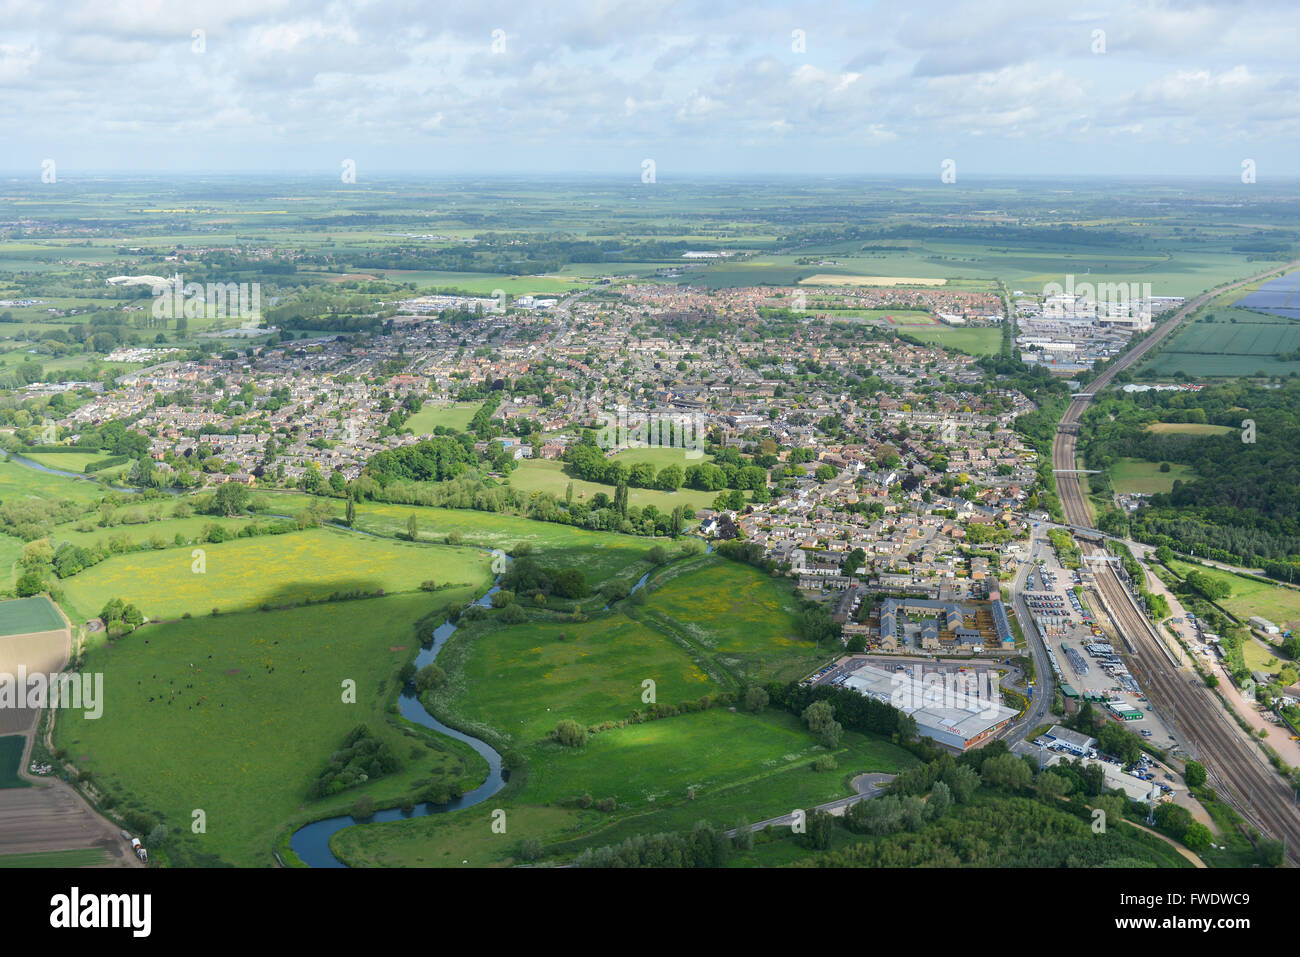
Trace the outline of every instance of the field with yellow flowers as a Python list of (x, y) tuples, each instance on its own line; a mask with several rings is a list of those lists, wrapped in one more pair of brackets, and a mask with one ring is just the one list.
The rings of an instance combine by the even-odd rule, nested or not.
[(482, 590), (491, 582), (490, 555), (480, 549), (395, 541), (327, 527), (291, 533), (238, 539), (222, 543), (136, 552), (110, 558), (61, 583), (67, 604), (82, 618), (94, 618), (113, 597), (136, 604), (150, 620), (206, 614), (290, 605), (356, 593), (373, 594), (413, 591), (427, 580), (441, 586), (464, 586)]

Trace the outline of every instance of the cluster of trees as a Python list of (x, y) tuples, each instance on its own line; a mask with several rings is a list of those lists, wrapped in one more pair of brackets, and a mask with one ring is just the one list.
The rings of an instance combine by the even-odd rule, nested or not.
[[(1104, 468), (1123, 456), (1188, 465), (1196, 471), (1195, 480), (1175, 482), (1171, 493), (1153, 495), (1147, 507), (1130, 516), (1131, 533), (1139, 540), (1195, 555), (1251, 566), (1287, 561), (1300, 554), (1300, 518), (1293, 504), (1300, 499), (1300, 382), (1290, 379), (1277, 388), (1266, 388), (1237, 380), (1196, 392), (1150, 392), (1114, 397), (1093, 405), (1086, 414), (1087, 460), (1090, 468)], [(1231, 430), (1223, 434), (1154, 433), (1147, 428), (1153, 421), (1219, 425)]]
[(633, 535), (678, 535), (685, 520), (695, 514), (688, 508), (679, 506), (669, 513), (663, 513), (651, 504), (643, 508), (624, 504), (626, 511), (621, 511), (607, 495), (598, 492), (589, 502), (571, 501), (567, 503), (548, 492), (527, 493), (513, 486), (491, 485), (478, 478), (468, 475), (438, 483), (417, 482), (395, 479), (381, 485), (376, 477), (364, 473), (347, 487), (357, 501), (372, 500), (400, 504), (475, 510), (516, 515), (532, 519), (583, 528)]
[(900, 740), (906, 741), (916, 737), (916, 723), (912, 718), (889, 704), (859, 694), (847, 688), (824, 686), (811, 687), (795, 682), (784, 684), (773, 682), (766, 687), (770, 703), (802, 717), (810, 705), (819, 700), (827, 702), (833, 710), (834, 719), (847, 729), (887, 736), (898, 735)]
[(534, 595), (539, 593), (546, 597), (555, 596), (568, 599), (581, 599), (588, 595), (589, 589), (585, 574), (580, 568), (556, 569), (546, 569), (527, 554), (515, 559), (501, 576), (500, 582), (501, 588), (517, 594)]
[(471, 436), (462, 434), (453, 438), (441, 436), (412, 445), (379, 452), (367, 462), (366, 470), (382, 487), (395, 479), (419, 482), (439, 482), (458, 477), (477, 464)]
[(308, 798), (313, 799), (329, 796), (365, 782), (394, 773), (401, 769), (401, 762), (386, 742), (377, 737), (366, 725), (362, 724), (354, 728), (346, 737), (342, 748), (331, 755), (327, 766), (309, 787)]
[(121, 598), (115, 598), (106, 603), (99, 616), (104, 623), (109, 636), (115, 638), (129, 633), (139, 627), (144, 621), (144, 615), (133, 603), (125, 603)]
[(573, 862), (573, 867), (590, 868), (712, 868), (724, 866), (733, 849), (733, 843), (726, 833), (701, 820), (686, 836), (669, 833), (635, 836), (617, 844), (585, 849)]
[(582, 441), (570, 447), (564, 454), (570, 473), (579, 479), (617, 486), (624, 485), (672, 492), (684, 487), (705, 491), (736, 490), (751, 490), (760, 496), (762, 501), (768, 500), (767, 469), (751, 461), (743, 459), (735, 448), (716, 449), (715, 461), (689, 465), (684, 468), (674, 463), (657, 470), (651, 463), (639, 463), (629, 466), (622, 462), (607, 457), (596, 441), (595, 433), (584, 431)]
[(622, 462), (606, 458), (604, 452), (596, 444), (578, 443), (564, 453), (570, 472), (575, 478), (621, 487), (628, 486), (674, 492), (681, 488), (684, 480), (683, 468), (673, 463), (657, 471), (652, 463), (639, 463), (629, 466)]

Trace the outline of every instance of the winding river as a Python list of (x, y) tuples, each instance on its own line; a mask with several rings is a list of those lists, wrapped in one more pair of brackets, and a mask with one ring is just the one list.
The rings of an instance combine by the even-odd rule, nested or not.
[[(486, 780), (476, 788), (442, 806), (423, 802), (410, 812), (395, 808), (378, 811), (368, 821), (359, 821), (351, 815), (342, 815), (317, 821), (299, 828), (290, 838), (291, 849), (307, 866), (319, 868), (342, 868), (347, 866), (334, 855), (330, 848), (331, 835), (347, 827), (362, 823), (381, 823), (460, 810), (480, 804), (501, 790), (506, 782), (502, 772), (502, 756), (486, 742), (444, 724), (426, 710), (417, 695), (404, 690), (398, 701), (400, 715), (412, 722), (468, 744), (488, 762), (489, 770)], [(446, 621), (434, 631), (432, 644), (417, 655), (414, 662), (417, 670), (434, 661), (458, 626), (450, 621)], [(0, 452), (6, 458), (26, 467), (46, 473), (87, 480), (86, 475), (50, 468), (18, 454)], [(495, 584), (473, 604), (491, 608), (491, 598), (501, 587)], [(652, 572), (646, 572), (629, 592), (633, 593), (645, 585)], [(121, 491), (138, 492), (134, 489), (115, 489)], [(712, 552), (712, 545), (707, 545), (706, 551)]]
[[(488, 761), (489, 769), (487, 779), (478, 787), (444, 805), (420, 804), (410, 813), (397, 808), (378, 811), (367, 821), (359, 821), (349, 814), (321, 820), (300, 828), (291, 836), (290, 845), (295, 854), (310, 867), (346, 867), (332, 853), (329, 844), (332, 835), (342, 829), (360, 823), (388, 822), (464, 809), (485, 801), (504, 787), (500, 754), (486, 742), (444, 724), (430, 714), (420, 702), (418, 696), (404, 691), (398, 702), (401, 715), (414, 723), (467, 743)], [(434, 641), (430, 647), (421, 651), (414, 661), (417, 670), (435, 660), (439, 652), (458, 626), (447, 620), (434, 631)], [(501, 589), (495, 585), (473, 604), (490, 608), (492, 595)]]

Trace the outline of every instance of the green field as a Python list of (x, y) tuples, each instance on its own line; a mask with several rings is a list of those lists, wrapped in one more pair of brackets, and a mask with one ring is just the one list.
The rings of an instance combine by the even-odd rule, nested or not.
[(23, 752), (27, 741), (23, 735), (8, 735), (0, 738), (0, 789), (23, 787), (30, 787), (31, 783), (19, 776)]
[[(114, 693), (99, 720), (86, 720), (80, 712), (65, 711), (56, 726), (56, 746), (65, 748), (78, 768), (93, 773), (97, 787), (117, 798), (122, 811), (131, 806), (157, 816), (188, 849), (243, 865), (271, 865), (274, 840), (287, 825), (344, 811), (362, 793), (390, 803), (415, 792), (423, 780), (459, 780), (472, 787), (482, 780), (487, 766), (463, 744), (416, 729), (410, 737), (385, 715), (398, 668), (413, 657), (417, 640), (412, 623), (449, 601), (466, 601), (469, 588), (430, 595), (419, 593), (269, 612), (196, 619), (148, 626), (119, 641), (89, 650), (84, 670), (104, 672)], [(352, 729), (363, 722), (390, 744), (404, 766), (397, 772), (314, 803), (307, 800), (307, 789)], [(198, 807), (207, 813), (207, 834), (190, 835), (191, 812)], [(356, 704), (344, 701), (344, 681), (355, 682)]]
[[(684, 468), (713, 461), (713, 457), (700, 452), (677, 448), (649, 446), (624, 449), (613, 456), (613, 460), (629, 466), (642, 463), (651, 463), (657, 470), (674, 463)], [(629, 489), (631, 495), (641, 490)]]
[(61, 583), (68, 600), (81, 617), (95, 617), (109, 599), (118, 598), (137, 604), (148, 618), (175, 618), (186, 612), (196, 615), (209, 613), (213, 608), (231, 611), (323, 599), (336, 592), (408, 592), (427, 580), (481, 589), (490, 581), (489, 556), (481, 551), (387, 540), (331, 529), (317, 529), (280, 535), (255, 537), (202, 546), (206, 571), (194, 572), (192, 551), (178, 549), (138, 552), (112, 557)]
[(995, 355), (1000, 352), (1002, 343), (1001, 326), (960, 328), (942, 325), (909, 326), (899, 331), (908, 336), (931, 344), (964, 352), (975, 355)]
[(46, 631), (64, 628), (66, 624), (49, 599), (42, 595), (26, 598), (0, 602), (0, 636)]
[(140, 509), (119, 510), (119, 516), (125, 515), (126, 521), (107, 527), (100, 527), (90, 519), (55, 526), (48, 535), (55, 548), (66, 543), (88, 548), (97, 545), (108, 547), (129, 548), (146, 545), (157, 548), (176, 547), (175, 538), (179, 534), (186, 544), (198, 542), (208, 526), (219, 526), (232, 536), (257, 520), (248, 517), (234, 518), (208, 515), (151, 520), (148, 511)]
[(42, 472), (6, 459), (0, 462), (0, 500), (7, 502), (19, 499), (37, 499), (50, 500), (67, 499), (84, 503), (98, 501), (105, 493), (104, 487), (93, 481), (66, 477)]
[(643, 708), (643, 681), (655, 681), (657, 699), (670, 704), (693, 699), (719, 690), (707, 674), (694, 663), (689, 654), (654, 629), (616, 614), (586, 622), (533, 622), (497, 630), (479, 639), (474, 628), (458, 632), (442, 653), (444, 669), (456, 668), (460, 674), (438, 699), (454, 704), (456, 714), (466, 726), (488, 725), (497, 729), (512, 746), (531, 744), (543, 738), (561, 718), (572, 718), (585, 725), (604, 720), (619, 720)]
[(446, 405), (439, 405), (431, 403), (425, 403), (420, 410), (409, 417), (404, 427), (412, 430), (415, 435), (431, 434), (437, 426), (461, 431), (465, 430), (482, 403), (478, 402), (456, 402)]
[(1191, 481), (1196, 478), (1196, 472), (1189, 466), (1170, 462), (1170, 471), (1161, 473), (1159, 463), (1151, 462), (1128, 458), (1120, 458), (1110, 466), (1107, 472), (1112, 489), (1118, 493), (1141, 493), (1148, 494), (1171, 492), (1174, 480)]
[(647, 604), (632, 612), (667, 631), (730, 674), (762, 681), (799, 679), (825, 662), (830, 652), (816, 647), (799, 636), (799, 610), (791, 581), (766, 575), (751, 567), (712, 555), (673, 565), (650, 581)]
[(1300, 324), (1284, 318), (1233, 307), (1213, 305), (1204, 316), (1182, 326), (1142, 368), (1144, 374), (1160, 377), (1170, 377), (1178, 373), (1200, 378), (1253, 376), (1259, 373), (1286, 376), (1300, 371), (1300, 360), (1283, 360), (1278, 356), (1300, 352)]
[(1229, 597), (1222, 599), (1217, 603), (1244, 622), (1252, 616), (1262, 616), (1285, 630), (1300, 628), (1300, 590), (1272, 584), (1209, 567), (1201, 566), (1178, 560), (1170, 562), (1170, 568), (1180, 576), (1184, 576), (1190, 571), (1197, 571), (1213, 579), (1224, 582), (1231, 590)]
[(1152, 433), (1163, 434), (1217, 435), (1230, 433), (1235, 430), (1229, 427), (1200, 423), (1175, 423), (1157, 422), (1148, 425), (1145, 430)]
[(110, 456), (100, 452), (82, 452), (52, 453), (32, 452), (25, 453), (25, 457), (49, 468), (70, 472), (83, 473), (86, 465), (102, 461)]
[(435, 290), (453, 290), (479, 296), (490, 296), (498, 289), (504, 290), (511, 297), (526, 295), (562, 294), (580, 290), (588, 284), (579, 280), (572, 280), (550, 276), (514, 276), (491, 273), (487, 274), (433, 271), (384, 270), (371, 270), (372, 275), (383, 276), (398, 282), (413, 282), (421, 292)]
[[(526, 460), (509, 476), (509, 484), (526, 492), (547, 492), (563, 500), (569, 482), (573, 484), (575, 500), (589, 499), (597, 493), (602, 492), (612, 499), (614, 487), (571, 477), (564, 472), (564, 464), (558, 461)], [(669, 512), (678, 505), (685, 505), (697, 510), (710, 507), (717, 493), (684, 488), (672, 493), (642, 488), (629, 488), (629, 504), (642, 506), (654, 504), (661, 512)]]
[[(893, 771), (913, 763), (911, 755), (877, 738), (848, 731), (834, 753), (840, 771), (812, 773), (810, 763), (825, 750), (794, 715), (771, 709), (758, 716), (722, 706), (644, 722), (617, 723), (647, 709), (644, 681), (653, 679), (656, 702), (674, 705), (720, 690), (717, 677), (736, 688), (735, 673), (787, 677), (806, 672), (826, 658), (797, 636), (797, 608), (788, 581), (775, 581), (752, 568), (713, 557), (679, 559), (651, 576), (645, 605), (622, 604), (635, 618), (616, 612), (582, 623), (537, 620), (521, 626), (499, 627), (490, 619), (460, 628), (438, 658), (450, 680), (426, 699), (443, 720), (523, 754), (528, 762), (520, 780), (491, 803), (507, 813), (509, 840), (489, 830), (482, 810), (344, 829), (331, 842), (336, 854), (353, 865), (415, 866), (435, 864), (479, 866), (510, 863), (521, 837), (537, 837), (566, 857), (588, 843), (608, 843), (633, 834), (687, 829), (700, 818), (729, 823), (747, 814), (752, 821), (850, 794), (849, 778), (862, 771)], [(606, 721), (616, 725), (592, 734), (585, 748), (565, 749), (546, 738), (557, 722), (568, 717), (592, 728)], [(615, 811), (585, 810), (573, 802), (583, 794), (614, 801)]]
[(28, 868), (52, 868), (95, 867), (109, 863), (108, 854), (102, 847), (18, 854), (0, 855), (0, 869), (9, 868), (17, 869)]
[[(489, 549), (510, 550), (522, 542), (531, 545), (542, 564), (554, 567), (580, 566), (586, 571), (589, 584), (595, 584), (641, 560), (657, 540), (645, 537), (595, 531), (523, 518), (518, 516), (465, 509), (451, 509), (366, 502), (356, 507), (355, 528), (363, 532), (393, 538), (405, 538), (410, 515), (417, 517), (419, 542), (443, 542), (449, 534), (459, 535), (463, 544)], [(266, 496), (273, 513), (294, 513), (314, 501), (310, 496), (294, 493), (273, 493)], [(343, 502), (317, 499), (331, 504), (337, 518), (343, 515)]]
[[(773, 710), (757, 715), (714, 709), (598, 733), (579, 751), (542, 744), (530, 750), (527, 783), (519, 793), (494, 799), (492, 805), (506, 811), (507, 834), (493, 834), (482, 808), (380, 825), (353, 826), (335, 835), (331, 845), (337, 855), (354, 866), (497, 865), (512, 862), (520, 839), (534, 836), (566, 857), (587, 845), (614, 842), (639, 833), (687, 830), (702, 818), (727, 827), (743, 816), (753, 821), (851, 794), (849, 779), (860, 771), (894, 771), (915, 763), (910, 753), (878, 739), (848, 731), (834, 754), (841, 770), (814, 774), (809, 765), (824, 750), (793, 715)], [(614, 813), (575, 807), (571, 800), (583, 793), (616, 800)]]

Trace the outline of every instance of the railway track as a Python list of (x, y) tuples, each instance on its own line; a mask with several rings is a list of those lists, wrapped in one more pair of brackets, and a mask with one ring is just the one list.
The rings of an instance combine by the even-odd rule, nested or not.
[[(1194, 751), (1220, 795), (1260, 832), (1285, 842), (1287, 860), (1300, 866), (1300, 816), (1294, 793), (1268, 763), (1255, 744), (1227, 715), (1222, 704), (1194, 673), (1190, 675), (1173, 666), (1155, 628), (1138, 608), (1126, 587), (1108, 564), (1100, 563), (1095, 574), (1097, 586), (1111, 618), (1132, 652), (1133, 671), (1149, 700), (1185, 751)], [(1218, 295), (1276, 272), (1274, 270), (1212, 290), (1190, 301), (1093, 381), (1089, 392), (1074, 398), (1062, 418), (1053, 444), (1053, 469), (1062, 470), (1077, 468), (1077, 426), (1094, 395), (1108, 388), (1115, 377), (1168, 337), (1187, 316)], [(1077, 473), (1057, 471), (1057, 488), (1067, 523), (1091, 528), (1092, 516)], [(1104, 548), (1096, 545), (1084, 545), (1086, 554), (1105, 554)]]

